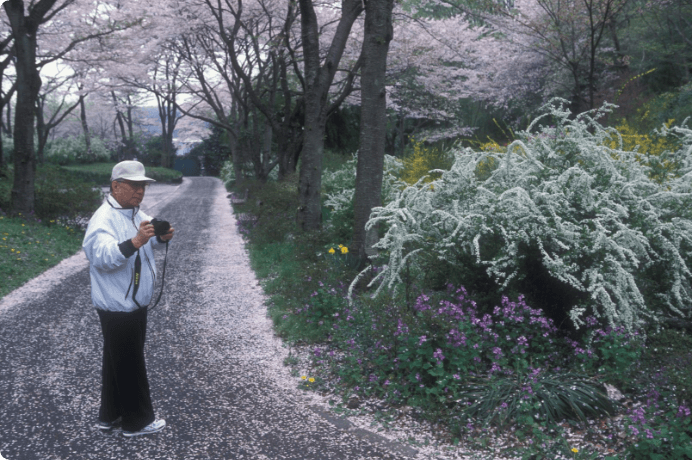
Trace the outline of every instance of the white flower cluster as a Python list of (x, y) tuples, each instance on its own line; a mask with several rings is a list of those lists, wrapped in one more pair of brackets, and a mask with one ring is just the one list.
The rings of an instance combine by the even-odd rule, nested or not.
[[(660, 185), (649, 178), (646, 167), (636, 160), (637, 153), (609, 148), (607, 140), (619, 135), (615, 129), (602, 127), (597, 120), (611, 109), (609, 105), (572, 118), (565, 100), (555, 99), (544, 107), (545, 113), (501, 153), (458, 150), (452, 168), (430, 184), (419, 183), (402, 190), (385, 206), (373, 210), (368, 226), (383, 224), (388, 231), (376, 246), (388, 260), (371, 284), (379, 286), (375, 294), (402, 285), (401, 272), (408, 265), (414, 269), (432, 258), (454, 265), (472, 255), (478, 267), (486, 270), (501, 290), (526, 275), (519, 268), (527, 246), (540, 251), (541, 262), (551, 276), (588, 295), (588, 303), (565, 306), (576, 326), (580, 326), (586, 312), (605, 319), (610, 324), (633, 328), (645, 320), (655, 320), (662, 314), (688, 316), (692, 305), (692, 274), (689, 267), (692, 254), (692, 161), (692, 130), (679, 126), (669, 130), (682, 139), (683, 149), (673, 154), (682, 166), (680, 175)], [(490, 170), (479, 173), (484, 166)]]

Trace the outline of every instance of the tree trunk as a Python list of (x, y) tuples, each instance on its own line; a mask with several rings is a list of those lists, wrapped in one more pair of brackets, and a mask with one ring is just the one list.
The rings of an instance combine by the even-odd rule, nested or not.
[[(17, 96), (15, 114), (14, 139), (14, 181), (11, 196), (11, 203), (13, 211), (28, 214), (33, 213), (35, 198), (35, 180), (36, 162), (34, 140), (35, 107), (41, 85), (41, 81), (36, 64), (36, 36), (40, 21), (33, 15), (24, 17), (24, 4), (22, 0), (8, 0), (2, 4), (8, 16), (14, 38), (14, 43), (16, 54), (15, 68), (17, 80)], [(42, 0), (33, 6), (34, 11), (47, 10), (54, 4), (55, 0), (50, 1)]]
[(83, 132), (85, 140), (86, 150), (86, 154), (87, 158), (93, 159), (93, 155), (91, 147), (91, 138), (86, 115), (85, 102), (85, 95), (81, 95), (79, 99), (80, 109), (80, 119)]
[(325, 117), (321, 116), (319, 109), (320, 105), (315, 97), (306, 96), (306, 112), (304, 141), (301, 155), (302, 159), (299, 180), (299, 193), (301, 205), (298, 212), (298, 223), (303, 230), (311, 230), (319, 228), (321, 224), (321, 178), (322, 160), (324, 145), (324, 135), (326, 123)]
[(356, 184), (354, 202), (354, 237), (352, 249), (359, 259), (364, 262), (377, 237), (375, 228), (366, 233), (365, 225), (369, 219), (372, 208), (381, 205), (382, 184), (386, 136), (386, 97), (385, 82), (388, 48), (393, 35), (392, 16), (393, 0), (368, 0), (365, 7), (365, 18), (362, 54), (363, 63), (361, 74), (361, 104), (360, 145), (357, 162)]
[(159, 116), (162, 128), (162, 149), (161, 166), (167, 168), (171, 168), (171, 157), (174, 151), (173, 140), (174, 131), (177, 123), (177, 108), (175, 100), (175, 93), (167, 95), (173, 99), (171, 100), (157, 96), (157, 100)]
[(321, 174), (326, 122), (328, 111), (328, 93), (345, 47), (353, 23), (362, 11), (362, 0), (343, 0), (341, 16), (329, 49), (324, 60), (324, 65), (320, 66), (321, 59), (319, 47), (319, 39), (317, 19), (312, 0), (299, 0), (301, 16), (301, 32), (304, 58), (305, 102), (305, 120), (298, 191), (300, 202), (296, 221), (303, 230), (313, 230), (321, 227)]
[(171, 159), (175, 152), (173, 143), (174, 133), (176, 126), (178, 117), (177, 116), (177, 112), (175, 104), (171, 103), (167, 103), (168, 115), (167, 120), (168, 128), (164, 142), (164, 157), (162, 160), (162, 167), (168, 168), (172, 168)]
[[(5, 164), (4, 159), (4, 152), (3, 143), (1, 137), (0, 138), (0, 177), (5, 177), (3, 172)], [(1, 125), (0, 127), (0, 131), (2, 129)], [(2, 124), (0, 121), (0, 125)]]
[(11, 100), (8, 100), (7, 107), (7, 120), (5, 130), (6, 128), (6, 134), (11, 138), (13, 137), (12, 120), (12, 111)]
[(36, 129), (38, 144), (36, 155), (38, 164), (44, 164), (44, 152), (49, 133), (48, 127), (46, 125), (43, 112), (44, 106), (45, 96), (37, 98), (35, 110), (36, 110)]

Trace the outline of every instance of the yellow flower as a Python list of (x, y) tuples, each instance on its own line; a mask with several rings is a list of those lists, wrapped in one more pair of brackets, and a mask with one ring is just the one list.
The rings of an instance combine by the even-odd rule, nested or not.
[(574, 453), (578, 453), (579, 450), (577, 448), (573, 448), (570, 450)]
[(14, 250), (12, 247), (11, 252), (15, 252), (15, 248)]
[(341, 244), (338, 245), (339, 248), (343, 248), (343, 245)]
[(302, 381), (303, 380), (307, 379), (307, 377), (305, 376), (301, 376)]
[(335, 252), (334, 248), (330, 248), (330, 250), (328, 251), (330, 254), (334, 254)]
[(316, 379), (312, 378), (307, 379), (310, 381), (308, 382), (312, 382), (311, 383), (315, 381), (315, 380)]
[(348, 248), (344, 246), (344, 247), (341, 248), (341, 253), (343, 254), (347, 254), (348, 252)]

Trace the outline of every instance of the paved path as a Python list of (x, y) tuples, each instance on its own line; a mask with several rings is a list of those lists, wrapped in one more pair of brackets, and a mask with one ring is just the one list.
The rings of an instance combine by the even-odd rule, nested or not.
[[(90, 300), (88, 268), (82, 255), (75, 256), (70, 273), (58, 280), (39, 279), (37, 284), (52, 283), (30, 299), (16, 304), (8, 303), (12, 293), (0, 302), (0, 335), (13, 343), (0, 342), (0, 452), (6, 460), (93, 459), (331, 459), (404, 458), (368, 436), (340, 428), (311, 409), (293, 383), (285, 384), (274, 377), (283, 352), (280, 341), (273, 338), (258, 284), (252, 273), (221, 182), (213, 178), (190, 178), (177, 188), (152, 188), (143, 207), (149, 213), (171, 221), (177, 233), (169, 252), (164, 300), (149, 316), (146, 357), (156, 415), (167, 420), (167, 428), (154, 435), (127, 439), (118, 431), (102, 433), (93, 427), (99, 406), (101, 343), (100, 326)], [(157, 256), (160, 274), (163, 253)]]

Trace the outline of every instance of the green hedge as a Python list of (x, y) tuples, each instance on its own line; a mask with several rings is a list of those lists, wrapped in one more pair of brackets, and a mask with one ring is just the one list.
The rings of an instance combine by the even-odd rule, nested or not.
[[(83, 180), (101, 185), (108, 185), (110, 181), (111, 172), (116, 163), (94, 163), (90, 164), (68, 166), (64, 166), (63, 169), (67, 170)], [(181, 172), (171, 169), (159, 167), (146, 167), (146, 172), (147, 176), (161, 183), (180, 183), (183, 176)]]
[[(56, 165), (46, 164), (37, 167), (35, 179), (35, 190), (34, 217), (47, 222), (59, 220), (64, 224), (76, 226), (84, 216), (90, 215), (100, 204), (102, 200), (102, 192), (90, 183)], [(13, 182), (13, 168), (6, 169), (7, 177), (0, 178), (0, 208), (4, 211), (10, 211), (11, 193)]]

